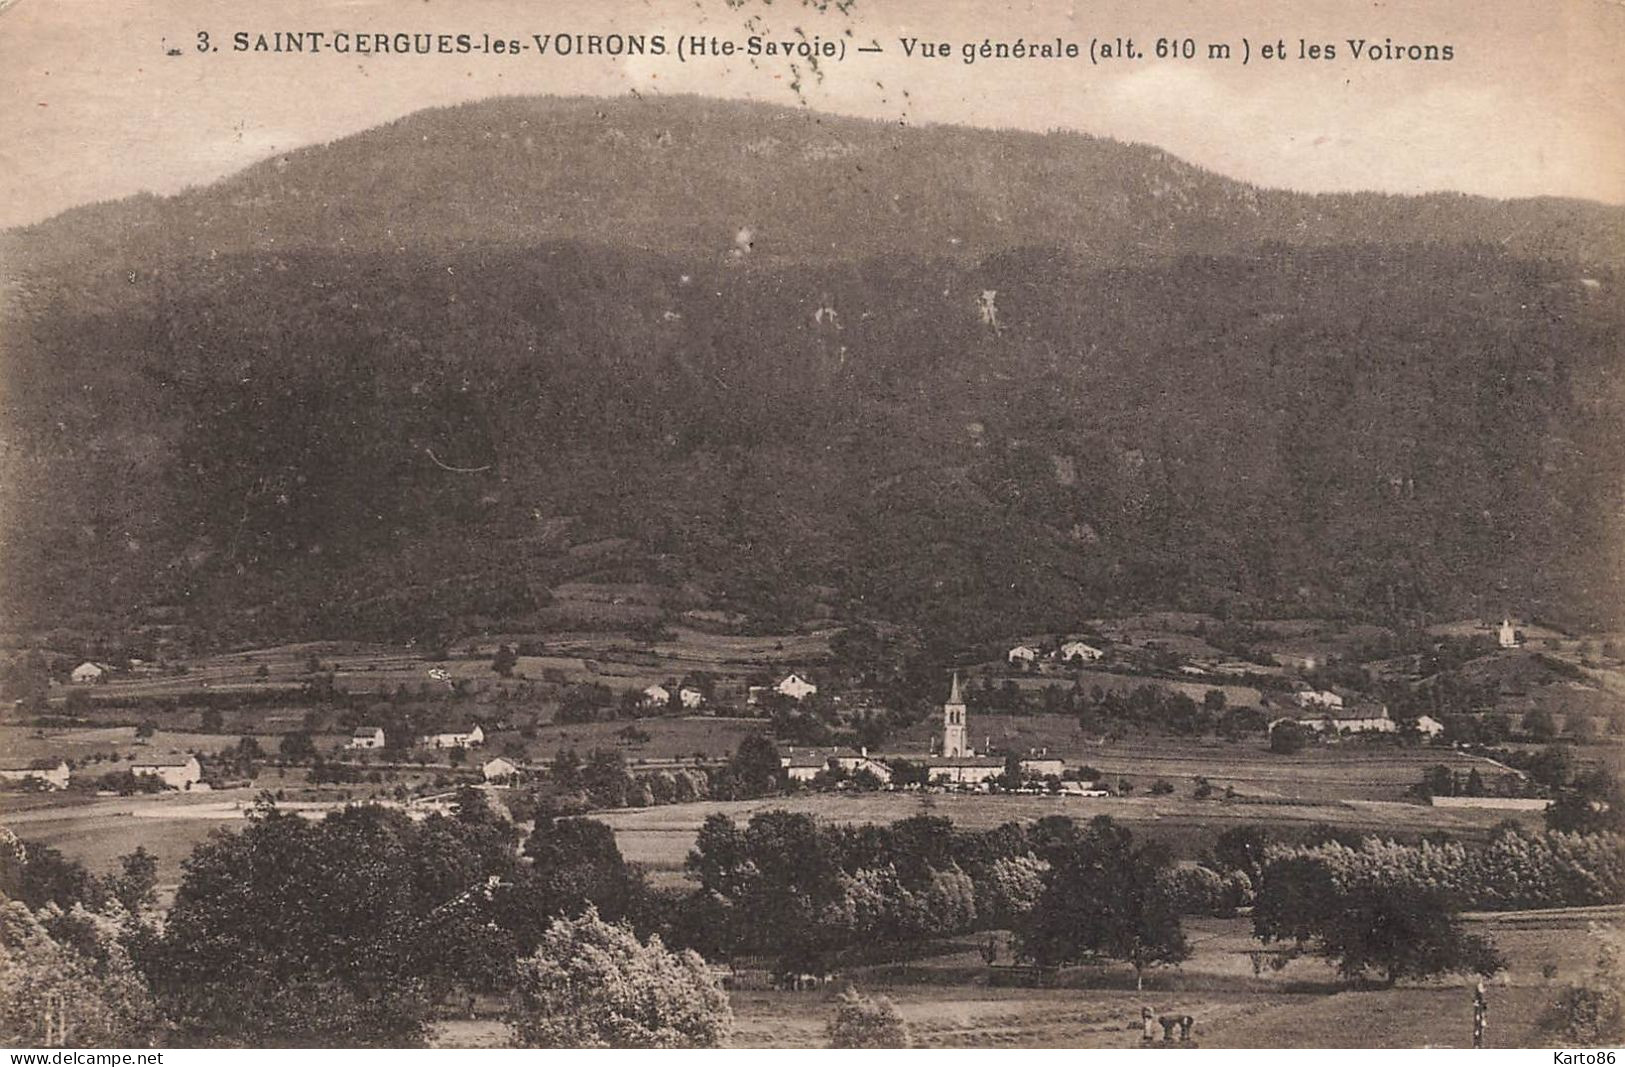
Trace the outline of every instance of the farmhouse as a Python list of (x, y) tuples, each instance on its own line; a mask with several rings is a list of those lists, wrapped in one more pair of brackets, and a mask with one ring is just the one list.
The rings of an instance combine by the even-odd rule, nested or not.
[(1065, 769), (1063, 760), (1045, 755), (1030, 755), (1020, 760), (1020, 765), (1023, 776), (1041, 778), (1060, 777)]
[(1427, 715), (1417, 717), (1417, 729), (1424, 736), (1431, 738), (1439, 736), (1445, 728), (1443, 723)]
[(196, 757), (188, 754), (157, 758), (131, 764), (129, 770), (134, 776), (150, 775), (160, 779), (170, 788), (183, 791), (192, 789), (201, 779), (201, 767)]
[(58, 790), (67, 788), (69, 782), (70, 770), (66, 762), (60, 759), (54, 762), (47, 760), (37, 760), (27, 763), (11, 763), (0, 765), (0, 782), (17, 783), (33, 783), (47, 789)]
[[(1306, 729), (1324, 733), (1397, 732), (1399, 724), (1389, 716), (1386, 705), (1376, 704), (1356, 704), (1346, 708), (1339, 706), (1316, 709), (1316, 713), (1287, 717), (1285, 721), (1292, 721)], [(1271, 728), (1282, 719), (1271, 722)]]
[(817, 686), (796, 673), (791, 673), (779, 681), (775, 687), (775, 691), (783, 695), (799, 701), (818, 692)]
[(835, 767), (851, 775), (864, 770), (874, 775), (883, 784), (891, 781), (892, 771), (885, 763), (869, 756), (866, 749), (853, 749), (844, 747), (808, 748), (791, 747), (780, 758), (781, 767), (790, 781), (809, 782), (825, 771)]
[(1271, 656), (1279, 666), (1306, 671), (1313, 671), (1324, 664), (1324, 657), (1315, 652), (1295, 651), (1278, 651)]
[(363, 726), (355, 729), (346, 746), (351, 749), (382, 749), (385, 745), (385, 734), (382, 728), (374, 726)]
[(1032, 666), (1039, 657), (1039, 651), (1029, 645), (1019, 645), (1010, 649), (1007, 654), (1007, 661), (1010, 665), (1027, 666)]
[(496, 757), (486, 762), (482, 768), (483, 778), (488, 782), (511, 783), (517, 776), (520, 769), (516, 763), (501, 757)]
[(419, 739), (420, 746), (438, 749), (466, 749), (483, 744), (485, 738), (481, 727), (477, 723), (468, 732), (449, 732), (425, 736)]
[(97, 684), (106, 682), (114, 669), (108, 665), (90, 661), (86, 661), (75, 667), (70, 673), (70, 681), (76, 684)]
[(1104, 654), (1102, 650), (1080, 641), (1071, 641), (1061, 645), (1057, 655), (1062, 662), (1083, 662), (1100, 660)]
[(755, 706), (766, 695), (775, 694), (799, 701), (817, 693), (818, 687), (799, 674), (792, 672), (772, 686), (750, 686), (747, 695), (747, 704)]
[(1300, 708), (1307, 709), (1341, 709), (1344, 705), (1344, 700), (1342, 696), (1330, 690), (1322, 690), (1304, 689), (1293, 694), (1293, 699)]
[(658, 684), (652, 684), (644, 689), (641, 694), (641, 703), (647, 707), (664, 707), (670, 704), (670, 690)]
[(931, 756), (924, 760), (929, 782), (944, 784), (966, 784), (979, 785), (1001, 776), (1005, 769), (1004, 760), (999, 757), (963, 755), (959, 756)]

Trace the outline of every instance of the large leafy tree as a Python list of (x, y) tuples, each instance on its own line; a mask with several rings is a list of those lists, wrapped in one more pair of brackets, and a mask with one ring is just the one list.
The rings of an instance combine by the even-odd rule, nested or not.
[(734, 780), (739, 797), (745, 798), (771, 795), (779, 792), (783, 780), (779, 753), (771, 740), (763, 734), (751, 734), (742, 739), (728, 766), (729, 777)]
[(287, 1045), (407, 1045), (423, 1039), (430, 996), (456, 982), (480, 982), (490, 976), (468, 970), (471, 943), (484, 949), (473, 958), (513, 959), (514, 950), (490, 930), (491, 895), (506, 873), (492, 868), (481, 830), (435, 815), (418, 825), (401, 813), (374, 807), (350, 807), (314, 823), (264, 804), (240, 834), (218, 834), (190, 856), (162, 936), (141, 952), (141, 962), (185, 1039), (202, 1044)]
[(1098, 957), (1127, 961), (1135, 968), (1138, 987), (1149, 967), (1179, 963), (1191, 955), (1174, 902), (1161, 875), (1172, 865), (1168, 853), (1158, 845), (1135, 845), (1131, 832), (1104, 816), (1095, 818), (1072, 844), (1051, 847), (1043, 892), (1017, 928), (1016, 944), (1018, 955), (1041, 964), (1058, 965)]
[(53, 902), (35, 913), (21, 902), (0, 897), (0, 1046), (147, 1047), (163, 1039), (165, 1024), (146, 987), (119, 942), (116, 924), (79, 906), (66, 913)]
[(1375, 972), (1389, 985), (1406, 978), (1423, 978), (1450, 973), (1475, 973), (1489, 977), (1505, 965), (1491, 941), (1466, 931), (1456, 915), (1457, 901), (1447, 889), (1407, 876), (1401, 868), (1340, 869), (1333, 864), (1342, 853), (1335, 851), (1326, 856), (1288, 855), (1271, 860), (1265, 868), (1253, 912), (1255, 935), (1264, 941), (1291, 941), (1301, 947), (1312, 946), (1348, 980)]
[(1570, 833), (1625, 833), (1625, 792), (1616, 776), (1605, 769), (1598, 769), (1575, 779), (1569, 788), (1562, 790), (1546, 812), (1546, 821), (1549, 828)]
[(107, 899), (107, 888), (80, 864), (65, 857), (58, 850), (37, 842), (22, 841), (8, 831), (0, 830), (0, 893), (36, 910), (51, 902), (65, 909), (81, 903), (93, 908), (99, 908)]
[(632, 916), (645, 890), (641, 873), (623, 859), (610, 826), (595, 820), (580, 818), (558, 818), (539, 821), (524, 850), (532, 862), (518, 874), (519, 890), (510, 900), (519, 913), (510, 919), (526, 948), (534, 946), (554, 918), (577, 915), (592, 907), (612, 922)]
[(657, 935), (642, 942), (629, 927), (606, 922), (590, 907), (581, 917), (555, 920), (533, 954), (521, 960), (510, 1013), (516, 1044), (527, 1047), (693, 1048), (720, 1046), (732, 1029), (732, 1009), (718, 979), (697, 953), (668, 951)]

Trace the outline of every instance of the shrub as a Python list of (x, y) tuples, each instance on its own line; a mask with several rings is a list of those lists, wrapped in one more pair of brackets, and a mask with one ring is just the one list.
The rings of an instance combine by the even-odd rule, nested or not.
[(1566, 1044), (1586, 1046), (1611, 1046), (1625, 1043), (1625, 1007), (1620, 990), (1625, 989), (1625, 971), (1622, 967), (1618, 932), (1600, 928), (1593, 923), (1592, 932), (1602, 942), (1594, 973), (1586, 983), (1568, 986), (1539, 1021), (1541, 1029)]
[(891, 1001), (885, 997), (871, 998), (850, 987), (838, 997), (834, 1013), (828, 1025), (829, 1048), (872, 1048), (895, 1049), (908, 1048), (911, 1042), (907, 1024)]
[(644, 943), (627, 926), (605, 923), (591, 907), (578, 919), (556, 919), (533, 955), (519, 961), (519, 974), (510, 1012), (516, 1043), (524, 1047), (696, 1048), (720, 1046), (732, 1029), (732, 1012), (726, 993), (698, 953), (669, 951), (655, 934)]
[(1274, 753), (1286, 755), (1295, 754), (1303, 749), (1307, 740), (1307, 731), (1295, 722), (1282, 721), (1275, 724), (1270, 730), (1270, 750)]

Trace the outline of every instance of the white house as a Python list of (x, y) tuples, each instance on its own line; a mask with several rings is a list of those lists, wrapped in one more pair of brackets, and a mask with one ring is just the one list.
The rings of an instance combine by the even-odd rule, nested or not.
[(483, 744), (485, 739), (482, 728), (477, 724), (468, 732), (449, 732), (426, 736), (420, 739), (421, 746), (437, 749), (457, 748), (466, 749)]
[(875, 776), (882, 784), (891, 782), (892, 769), (884, 763), (869, 756), (866, 750), (841, 747), (825, 748), (802, 748), (790, 747), (780, 758), (781, 767), (791, 781), (809, 782), (821, 773), (832, 768), (838, 768), (850, 775), (864, 770)]
[(128, 769), (135, 776), (148, 775), (158, 777), (167, 787), (182, 791), (189, 790), (201, 780), (201, 767), (195, 756), (187, 754), (156, 758), (134, 763)]
[(704, 704), (704, 697), (702, 692), (696, 688), (684, 686), (679, 689), (679, 700), (682, 708), (689, 710), (699, 709)]
[(496, 757), (483, 764), (482, 771), (485, 781), (511, 783), (520, 771), (518, 765), (509, 760), (502, 757)]
[(641, 696), (643, 705), (651, 707), (664, 707), (670, 704), (670, 691), (660, 684), (652, 684), (643, 690)]
[(1044, 756), (1027, 756), (1019, 761), (1023, 777), (1042, 778), (1054, 777), (1058, 778), (1065, 772), (1064, 761), (1059, 758)]
[(0, 765), (0, 781), (24, 783), (31, 780), (39, 783), (48, 789), (59, 790), (67, 788), (69, 781), (70, 771), (66, 761), (60, 760), (53, 764), (48, 760), (39, 760), (29, 763), (11, 763)]
[(1517, 647), (1518, 643), (1516, 630), (1509, 618), (1503, 618), (1498, 628), (1497, 638), (1498, 646), (1503, 649), (1511, 649)]
[(347, 744), (349, 749), (382, 749), (385, 745), (385, 734), (382, 728), (374, 726), (363, 726), (355, 729)]
[(1019, 645), (1010, 649), (1007, 654), (1007, 662), (1012, 665), (1031, 666), (1037, 659), (1039, 655), (1038, 650), (1026, 645)]
[(984, 756), (932, 756), (924, 760), (928, 781), (939, 784), (982, 784), (1003, 774), (1005, 767), (1003, 758)]
[[(1286, 720), (1296, 722), (1300, 727), (1318, 732), (1339, 733), (1378, 732), (1385, 733), (1398, 732), (1398, 723), (1389, 717), (1386, 705), (1370, 704), (1345, 708), (1341, 706), (1318, 708), (1290, 717)], [(1271, 728), (1282, 719), (1270, 722)]]
[(1422, 735), (1431, 738), (1439, 736), (1445, 728), (1443, 723), (1427, 715), (1417, 717), (1417, 728)]
[(70, 680), (76, 684), (95, 684), (105, 682), (113, 669), (109, 665), (87, 661), (75, 667), (70, 674)]
[(1318, 690), (1306, 689), (1293, 693), (1293, 698), (1299, 707), (1305, 709), (1323, 708), (1330, 709), (1342, 709), (1345, 703), (1342, 696), (1329, 690)]
[(776, 684), (774, 690), (780, 694), (799, 701), (818, 692), (818, 687), (798, 674), (792, 672)]
[(1059, 652), (1059, 659), (1064, 662), (1080, 662), (1100, 660), (1104, 654), (1102, 650), (1080, 641), (1071, 641), (1061, 645)]

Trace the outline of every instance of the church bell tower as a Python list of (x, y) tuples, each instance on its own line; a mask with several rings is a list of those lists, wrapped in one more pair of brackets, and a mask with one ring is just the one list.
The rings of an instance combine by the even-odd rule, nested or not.
[(966, 733), (966, 708), (961, 695), (959, 679), (956, 672), (953, 676), (951, 691), (946, 704), (943, 707), (943, 733), (942, 756), (947, 757), (961, 757), (973, 755), (967, 744)]

